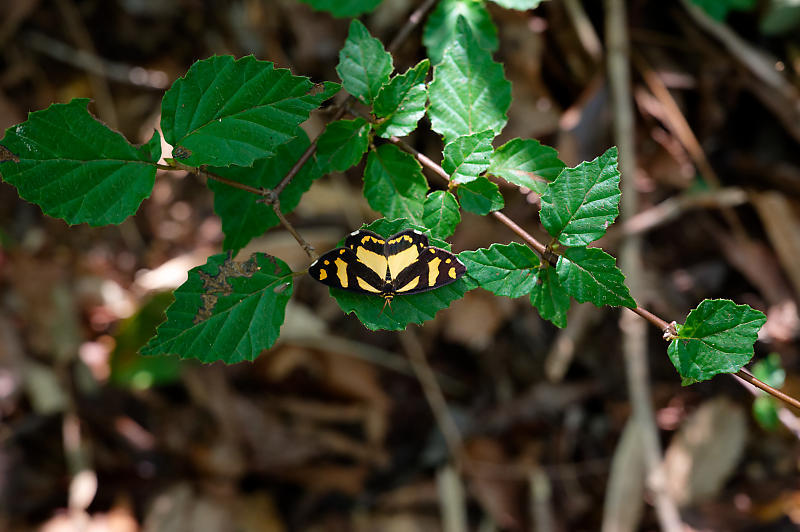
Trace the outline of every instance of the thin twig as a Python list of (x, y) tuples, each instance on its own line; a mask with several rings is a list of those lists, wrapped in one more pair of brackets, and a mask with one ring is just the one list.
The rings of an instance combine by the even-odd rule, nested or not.
[(460, 431), (448, 409), (446, 401), (435, 375), (426, 359), (424, 349), (413, 329), (408, 329), (398, 336), (408, 356), (409, 360), (422, 388), (423, 392), (436, 420), (438, 426), (442, 433), (451, 456), (457, 463), (461, 459), (462, 440)]
[(427, 0), (411, 14), (405, 24), (398, 32), (387, 48), (389, 52), (395, 52), (398, 47), (402, 44), (411, 32), (421, 21), (427, 11), (431, 9), (437, 0)]
[(800, 401), (776, 389), (761, 381), (748, 372), (747, 370), (741, 369), (734, 374), (735, 376), (760, 389), (796, 408), (800, 409)]
[[(622, 347), (625, 363), (629, 396), (633, 411), (632, 417), (638, 431), (646, 474), (646, 485), (652, 493), (657, 516), (662, 530), (670, 532), (679, 532), (684, 528), (675, 502), (666, 488), (666, 478), (662, 463), (663, 458), (656, 425), (647, 355), (647, 341), (645, 323), (627, 314), (622, 316), (620, 326), (623, 337)], [(631, 91), (630, 48), (625, 0), (605, 0), (607, 65), (614, 120), (614, 134), (619, 151), (622, 195), (620, 213), (623, 220), (627, 220), (638, 211), (639, 198), (634, 185), (636, 171), (635, 126)], [(636, 297), (641, 291), (641, 237), (634, 235), (625, 235), (620, 254), (620, 263), (629, 276), (628, 281), (632, 294)], [(633, 311), (666, 332), (669, 324), (639, 306)], [(604, 523), (604, 530), (615, 530), (614, 523)]]

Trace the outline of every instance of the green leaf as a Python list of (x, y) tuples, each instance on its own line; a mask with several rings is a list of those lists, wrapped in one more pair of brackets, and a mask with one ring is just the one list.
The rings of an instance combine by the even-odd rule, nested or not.
[(467, 268), (467, 275), (474, 279), (480, 287), (497, 295), (514, 298), (529, 294), (536, 284), (540, 262), (538, 257), (528, 246), (513, 242), (507, 245), (493, 244), (487, 249), (480, 249), (473, 251), (465, 251), (459, 254), (459, 258)]
[(458, 196), (462, 208), (469, 212), (480, 215), (486, 215), (493, 211), (503, 208), (504, 204), (504, 200), (498, 186), (484, 177), (480, 177), (472, 181), (462, 184), (458, 186)]
[(393, 69), (391, 56), (384, 48), (382, 43), (377, 39), (372, 37), (364, 25), (359, 20), (353, 20), (350, 25), (349, 33), (344, 46), (339, 54), (339, 61), (336, 70), (342, 80), (345, 90), (350, 94), (365, 103), (369, 104), (373, 102), (382, 86), (389, 81), (389, 76)]
[[(466, 291), (475, 288), (474, 283), (465, 274), (462, 278), (448, 285), (426, 292), (409, 295), (396, 295), (392, 301), (391, 306), (384, 309), (384, 299), (378, 296), (366, 295), (330, 287), (330, 293), (345, 313), (354, 313), (364, 326), (371, 330), (403, 330), (411, 323), (421, 324), (432, 319), (439, 310), (446, 308), (455, 300), (461, 298)], [(411, 223), (404, 219), (392, 220), (380, 219), (362, 228), (386, 237), (406, 229), (415, 229), (425, 232), (425, 228)], [(447, 242), (434, 238), (428, 234), (430, 245), (450, 251), (450, 246)]]
[(532, 290), (530, 296), (531, 303), (538, 311), (541, 317), (551, 322), (560, 328), (566, 327), (567, 323), (567, 314), (571, 303), (569, 295), (560, 282), (555, 268), (550, 267), (546, 267), (540, 270), (536, 284)]
[(430, 65), (429, 59), (425, 59), (404, 74), (393, 77), (390, 82), (381, 88), (374, 102), (373, 109), (375, 116), (384, 120), (375, 126), (376, 133), (383, 138), (388, 138), (392, 136), (405, 136), (415, 129), (419, 120), (425, 114), (427, 97), (427, 89), (425, 81)]
[(766, 321), (766, 316), (761, 312), (753, 309), (747, 305), (737, 305), (729, 300), (705, 300), (695, 309), (690, 312), (684, 325), (678, 326), (678, 337), (672, 340), (668, 348), (668, 355), (681, 376), (684, 384), (707, 380), (720, 373), (734, 373), (742, 368), (753, 357), (753, 345), (757, 338), (758, 332)]
[(176, 80), (163, 98), (161, 125), (165, 138), (174, 148), (173, 155), (183, 163), (192, 166), (208, 165), (217, 166), (251, 166), (255, 160), (274, 155), (277, 147), (293, 138), (300, 123), (308, 119), (309, 113), (339, 90), (339, 84), (327, 82), (316, 87), (306, 77), (294, 76), (286, 69), (275, 69), (272, 63), (256, 60), (252, 55), (236, 60), (231, 56), (216, 56), (196, 62), (184, 77)]
[(764, 395), (755, 398), (752, 407), (753, 415), (760, 426), (766, 430), (773, 431), (779, 427), (780, 421), (778, 411), (779, 404), (774, 398)]
[(555, 181), (550, 184), (541, 198), (541, 207), (540, 216), (542, 224), (548, 232), (563, 244), (569, 246), (582, 246), (597, 240), (605, 234), (607, 229), (617, 217), (620, 194), (619, 186), (620, 176), (617, 166), (617, 148), (613, 147), (593, 161), (582, 163), (576, 167), (564, 169)]
[(711, 17), (719, 21), (723, 21), (730, 10), (748, 11), (754, 9), (757, 4), (757, 0), (690, 0), (695, 4), (705, 11)]
[[(259, 196), (213, 180), (208, 180), (208, 186), (214, 193), (214, 210), (221, 219), (224, 236), (223, 249), (237, 251), (247, 245), (250, 240), (280, 223), (271, 206), (259, 201)], [(288, 143), (277, 148), (276, 155), (270, 158), (257, 160), (252, 167), (209, 168), (210, 172), (243, 184), (258, 188), (272, 189), (277, 186), (308, 147), (310, 143), (307, 136), (302, 129), (298, 129), (296, 138)], [(310, 187), (312, 182), (320, 173), (315, 167), (313, 159), (305, 164), (282, 191), (279, 197), (282, 213), (289, 213), (297, 206), (302, 196)]]
[(143, 200), (149, 196), (154, 185), (156, 169), (155, 164), (160, 157), (160, 137), (156, 131), (148, 143), (140, 147), (134, 147), (123, 137), (96, 120), (87, 111), (88, 99), (73, 99), (69, 104), (54, 104), (46, 109), (30, 113), (27, 121), (7, 129), (0, 145), (12, 153), (6, 154), (0, 148), (0, 173), (4, 181), (16, 187), (22, 198), (39, 206), (45, 214), (65, 220), (69, 224), (87, 223), (92, 226), (118, 224), (135, 213)]
[(502, 65), (492, 60), (491, 52), (482, 48), (463, 18), (459, 18), (456, 30), (455, 39), (446, 50), (442, 63), (435, 67), (433, 80), (429, 88), (430, 107), (428, 111), (433, 129), (444, 137), (445, 143), (449, 143), (452, 139), (491, 129), (497, 135), (507, 122), (507, 113), (511, 100), (511, 83), (504, 78)]
[(508, 9), (523, 10), (527, 10), (536, 8), (543, 0), (491, 0), (495, 3), (499, 5)]
[[(784, 384), (786, 373), (782, 366), (780, 354), (772, 351), (766, 358), (759, 361), (753, 365), (752, 370), (755, 377), (765, 383), (774, 388), (780, 389)], [(760, 396), (756, 398), (753, 404), (753, 414), (756, 420), (761, 426), (767, 430), (776, 430), (779, 425), (778, 409), (780, 404), (772, 397), (767, 396), (762, 391)]]
[(566, 165), (559, 158), (556, 150), (548, 146), (544, 146), (534, 139), (527, 139), (515, 138), (499, 147), (492, 155), (488, 173), (502, 178), (516, 185), (526, 187), (539, 194), (543, 193), (549, 182), (557, 178)]
[(636, 304), (624, 282), (625, 276), (617, 267), (614, 257), (597, 248), (576, 247), (566, 249), (558, 261), (556, 268), (559, 280), (566, 292), (581, 303), (590, 302), (600, 308), (605, 305), (635, 308)]
[(752, 372), (755, 377), (765, 383), (774, 388), (780, 389), (785, 382), (786, 372), (782, 365), (781, 358), (778, 353), (772, 352), (766, 358), (759, 361), (753, 365)]
[(364, 174), (364, 195), (372, 208), (389, 218), (407, 218), (418, 223), (422, 221), (423, 207), (428, 186), (419, 164), (414, 157), (402, 151), (393, 144), (384, 144), (369, 153)]
[(115, 327), (114, 348), (110, 356), (110, 367), (109, 382), (122, 387), (142, 390), (153, 386), (176, 383), (180, 378), (181, 371), (188, 363), (174, 356), (144, 357), (138, 354), (138, 350), (155, 334), (157, 325), (164, 320), (164, 312), (173, 300), (172, 292), (161, 292), (151, 297), (131, 316), (123, 320)]
[(800, 28), (800, 2), (797, 0), (770, 0), (767, 4), (766, 10), (763, 12), (759, 21), (759, 31), (763, 34), (769, 36), (774, 36), (788, 33), (793, 31), (796, 33), (798, 28)]
[(339, 120), (329, 123), (317, 142), (317, 158), (321, 173), (328, 173), (332, 171), (343, 172), (358, 163), (368, 148), (370, 126), (367, 121), (362, 118), (357, 118), (353, 120)]
[(354, 17), (372, 11), (380, 4), (381, 0), (299, 0), (309, 5), (316, 10), (329, 12), (335, 17), (343, 18), (348, 17)]
[(430, 15), (424, 28), (423, 37), (423, 42), (428, 51), (428, 55), (434, 65), (440, 63), (447, 47), (455, 38), (458, 19), (462, 17), (466, 20), (480, 47), (492, 52), (497, 50), (499, 44), (496, 28), (492, 21), (491, 17), (482, 0), (440, 0), (435, 9)]
[(491, 143), (495, 133), (490, 130), (457, 138), (446, 145), (443, 151), (444, 156), (442, 164), (443, 169), (450, 175), (450, 180), (458, 184), (474, 181), (489, 167), (489, 160), (493, 149)]
[(210, 256), (206, 264), (190, 270), (188, 280), (174, 292), (175, 302), (166, 310), (166, 321), (158, 327), (157, 333), (140, 352), (144, 355), (176, 354), (182, 358), (195, 358), (207, 363), (221, 361), (229, 364), (254, 359), (264, 350), (272, 346), (277, 338), (284, 319), (285, 308), (292, 293), (293, 280), (291, 270), (283, 261), (262, 253), (254, 253), (246, 263), (233, 262), (226, 253)]
[(435, 238), (444, 239), (452, 235), (456, 227), (461, 222), (461, 217), (457, 201), (449, 191), (437, 190), (430, 193), (425, 200), (423, 208), (422, 224), (430, 230), (430, 234)]

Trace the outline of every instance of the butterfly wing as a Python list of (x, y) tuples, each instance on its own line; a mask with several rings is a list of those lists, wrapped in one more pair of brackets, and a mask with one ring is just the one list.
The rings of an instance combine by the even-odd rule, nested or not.
[(308, 272), (311, 277), (320, 282), (329, 286), (362, 293), (382, 294), (386, 279), (380, 277), (376, 272), (361, 261), (354, 250), (347, 247), (342, 247), (327, 252), (309, 266)]
[(398, 294), (413, 294), (432, 290), (451, 283), (462, 277), (467, 270), (454, 254), (442, 249), (433, 247), (426, 247), (420, 254), (414, 262), (406, 267), (392, 282), (394, 291)]
[(357, 230), (350, 234), (345, 241), (345, 247), (353, 251), (360, 262), (375, 273), (380, 279), (385, 280), (388, 266), (387, 260), (384, 253), (385, 245), (385, 240), (380, 236), (370, 231), (364, 230)]

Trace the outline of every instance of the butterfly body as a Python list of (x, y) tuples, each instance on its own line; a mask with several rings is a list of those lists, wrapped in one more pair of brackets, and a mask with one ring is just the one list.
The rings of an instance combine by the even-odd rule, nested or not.
[(419, 231), (410, 229), (385, 238), (366, 230), (355, 231), (346, 238), (343, 246), (326, 253), (309, 266), (309, 274), (316, 280), (330, 286), (356, 292), (381, 296), (388, 302), (396, 295), (414, 294), (431, 290), (455, 281), (465, 273), (466, 269), (454, 254), (442, 249), (429, 246), (427, 237)]

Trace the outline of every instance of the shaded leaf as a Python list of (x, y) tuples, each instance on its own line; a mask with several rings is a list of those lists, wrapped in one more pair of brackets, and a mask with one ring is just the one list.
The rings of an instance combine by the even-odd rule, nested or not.
[(342, 172), (357, 164), (368, 148), (370, 126), (367, 121), (362, 118), (357, 118), (353, 120), (339, 120), (329, 123), (324, 131), (317, 140), (317, 160), (321, 173), (328, 173), (332, 171)]
[(558, 261), (556, 268), (559, 280), (566, 292), (581, 303), (590, 302), (599, 308), (605, 305), (616, 306), (636, 307), (636, 303), (631, 296), (628, 288), (624, 283), (625, 277), (616, 265), (615, 258), (598, 248), (575, 247), (566, 249)]
[(687, 316), (686, 323), (677, 327), (678, 337), (670, 342), (668, 349), (669, 357), (681, 376), (684, 384), (707, 380), (720, 373), (734, 373), (747, 364), (753, 355), (753, 345), (757, 338), (758, 332), (766, 321), (766, 316), (761, 312), (753, 309), (747, 305), (737, 305), (729, 300), (720, 299), (716, 300), (705, 300)]
[(429, 229), (431, 234), (434, 238), (445, 239), (452, 235), (456, 227), (461, 222), (461, 217), (458, 204), (454, 196), (449, 191), (437, 190), (430, 193), (425, 200), (423, 207), (423, 214), (422, 219), (423, 225)]
[(428, 19), (423, 32), (423, 42), (428, 52), (431, 62), (435, 65), (441, 62), (446, 48), (455, 39), (457, 22), (459, 17), (463, 17), (474, 34), (477, 41), (481, 47), (490, 51), (496, 51), (499, 45), (496, 28), (492, 21), (491, 17), (482, 0), (440, 0)]
[(484, 177), (480, 177), (472, 181), (462, 184), (458, 186), (458, 196), (462, 208), (475, 214), (481, 215), (485, 215), (504, 207), (504, 200), (498, 186)]
[(473, 251), (464, 251), (458, 255), (467, 268), (469, 276), (476, 281), (480, 287), (497, 295), (514, 298), (529, 294), (536, 284), (540, 262), (538, 257), (528, 246), (513, 242), (507, 245), (493, 244), (487, 249), (480, 249)]
[[(214, 180), (208, 180), (208, 186), (214, 193), (214, 210), (221, 219), (224, 236), (223, 249), (237, 251), (247, 245), (250, 240), (280, 223), (271, 206), (259, 201), (260, 197), (247, 191), (238, 189)], [(235, 181), (258, 188), (272, 189), (278, 185), (310, 144), (309, 139), (302, 129), (298, 129), (296, 138), (288, 143), (277, 148), (276, 155), (267, 159), (260, 159), (251, 167), (208, 168), (210, 172)], [(310, 187), (313, 180), (321, 173), (316, 169), (313, 158), (305, 164), (282, 191), (279, 197), (281, 212), (290, 213), (298, 204), (302, 196)]]
[(365, 26), (359, 21), (354, 19), (350, 24), (349, 33), (344, 46), (339, 54), (339, 61), (336, 70), (346, 91), (363, 102), (368, 104), (373, 102), (382, 86), (389, 81), (389, 76), (393, 69), (391, 56), (384, 48), (382, 43), (377, 39), (371, 36)]
[(145, 355), (175, 354), (183, 358), (195, 358), (208, 363), (220, 360), (228, 364), (255, 359), (263, 350), (272, 346), (277, 338), (284, 319), (285, 308), (292, 293), (293, 280), (291, 270), (283, 261), (262, 253), (254, 253), (246, 263), (233, 262), (226, 254), (211, 255), (205, 265), (190, 270), (188, 280), (174, 292), (175, 302), (166, 310), (166, 321), (159, 326), (156, 334), (140, 352)]
[(539, 194), (543, 193), (548, 183), (554, 180), (566, 166), (558, 157), (557, 151), (549, 146), (545, 146), (533, 139), (527, 139), (515, 138), (496, 149), (492, 155), (488, 173), (502, 178), (516, 185), (526, 187)]
[(620, 176), (617, 166), (617, 148), (613, 147), (592, 161), (582, 163), (576, 167), (564, 169), (555, 181), (550, 184), (541, 198), (542, 204), (540, 214), (542, 224), (548, 232), (563, 244), (569, 246), (582, 246), (597, 240), (605, 234), (607, 229), (617, 217), (620, 194), (619, 186)]
[(476, 179), (489, 167), (489, 160), (493, 149), (491, 143), (495, 133), (490, 130), (456, 138), (445, 146), (442, 167), (450, 176), (450, 180), (456, 183), (465, 183)]
[(250, 166), (255, 160), (272, 156), (279, 145), (284, 144), (294, 137), (300, 123), (308, 119), (309, 113), (339, 90), (339, 84), (327, 82), (317, 87), (306, 77), (294, 76), (288, 69), (277, 69), (269, 62), (256, 60), (252, 55), (236, 60), (231, 56), (214, 56), (194, 63), (185, 76), (175, 81), (162, 100), (161, 126), (166, 140), (174, 147), (173, 153), (182, 163), (192, 166), (208, 165), (217, 166)]
[(416, 222), (421, 222), (428, 184), (423, 175), (420, 165), (414, 157), (402, 151), (393, 144), (384, 144), (369, 153), (364, 174), (364, 194), (370, 206), (385, 216), (392, 218), (407, 218)]
[[(447, 307), (455, 300), (463, 297), (465, 292), (475, 287), (474, 283), (466, 275), (451, 284), (425, 292), (409, 295), (396, 295), (392, 301), (391, 306), (384, 309), (384, 298), (377, 296), (357, 293), (331, 287), (330, 292), (345, 313), (354, 313), (364, 326), (371, 330), (403, 330), (411, 323), (419, 324), (432, 319), (438, 311)], [(406, 229), (415, 229), (425, 232), (425, 228), (411, 223), (404, 219), (392, 220), (380, 219), (362, 228), (386, 237)], [(450, 251), (450, 244), (429, 235), (429, 245)]]
[(536, 8), (543, 0), (491, 0), (495, 3), (508, 9), (523, 10), (527, 10)]
[(571, 303), (569, 295), (561, 284), (555, 268), (550, 267), (546, 267), (540, 270), (537, 281), (530, 294), (530, 299), (531, 303), (538, 311), (542, 318), (551, 322), (558, 327), (563, 328), (567, 326), (567, 314)]
[(364, 13), (370, 12), (378, 6), (382, 0), (299, 0), (302, 2), (310, 5), (316, 10), (328, 12), (334, 16), (342, 18), (347, 17), (354, 17)]
[(87, 223), (93, 226), (118, 224), (136, 212), (142, 201), (150, 195), (154, 185), (156, 170), (155, 164), (160, 157), (160, 137), (156, 131), (148, 143), (140, 147), (133, 147), (127, 140), (92, 117), (87, 110), (89, 99), (73, 99), (69, 104), (53, 104), (46, 109), (30, 113), (27, 121), (7, 129), (1, 145), (14, 155), (4, 157), (0, 163), (0, 172), (4, 181), (16, 187), (20, 197), (39, 206), (45, 214), (65, 220), (69, 224)]
[(433, 80), (429, 88), (430, 105), (428, 112), (433, 130), (442, 135), (446, 143), (458, 137), (480, 132), (490, 129), (497, 135), (507, 122), (507, 112), (511, 99), (511, 84), (504, 77), (502, 65), (492, 60), (491, 52), (482, 48), (462, 16), (458, 21), (454, 42), (450, 44), (445, 52), (443, 61), (434, 68)]
[(419, 120), (426, 113), (427, 89), (425, 81), (430, 65), (429, 59), (425, 59), (403, 74), (395, 76), (390, 82), (381, 88), (374, 102), (373, 109), (375, 116), (384, 120), (375, 126), (376, 134), (384, 138), (388, 138), (394, 135), (399, 136), (405, 136), (415, 129)]

